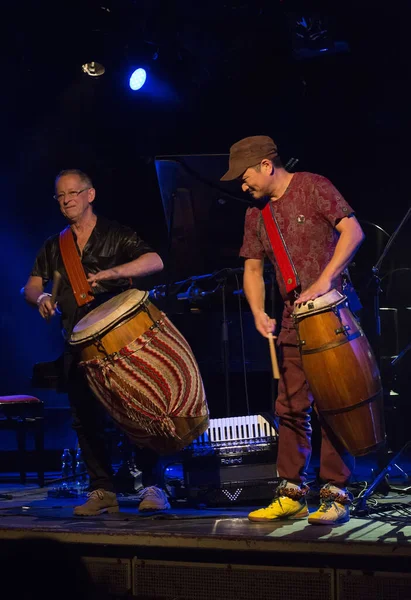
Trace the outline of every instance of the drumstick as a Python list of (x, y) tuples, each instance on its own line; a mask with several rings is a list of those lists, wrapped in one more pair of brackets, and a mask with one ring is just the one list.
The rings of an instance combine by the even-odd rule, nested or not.
[(54, 271), (53, 278), (53, 286), (52, 288), (51, 301), (53, 307), (55, 303), (61, 279), (61, 275), (58, 271)]
[(273, 374), (273, 378), (276, 379), (280, 379), (280, 375), (279, 370), (277, 359), (276, 352), (274, 344), (274, 339), (272, 333), (268, 333), (268, 339), (270, 351), (271, 359)]

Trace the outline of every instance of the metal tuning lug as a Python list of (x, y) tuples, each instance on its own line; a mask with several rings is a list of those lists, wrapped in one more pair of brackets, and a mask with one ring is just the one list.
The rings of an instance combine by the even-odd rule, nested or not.
[(341, 333), (346, 334), (346, 332), (351, 328), (347, 325), (345, 325), (337, 329), (335, 329), (335, 333), (336, 335), (341, 334)]

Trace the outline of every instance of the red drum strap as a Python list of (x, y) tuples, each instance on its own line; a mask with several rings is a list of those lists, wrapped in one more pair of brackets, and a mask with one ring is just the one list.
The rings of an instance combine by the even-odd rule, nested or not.
[(286, 287), (287, 294), (293, 292), (300, 284), (299, 278), (291, 258), (280, 230), (277, 223), (271, 207), (271, 202), (268, 202), (262, 211), (262, 214), (266, 231), (277, 263)]

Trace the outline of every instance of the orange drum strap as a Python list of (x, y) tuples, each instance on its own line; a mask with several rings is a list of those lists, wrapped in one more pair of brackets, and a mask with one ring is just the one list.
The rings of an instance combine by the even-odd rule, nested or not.
[(69, 225), (60, 233), (59, 240), (59, 244), (62, 257), (65, 268), (78, 306), (84, 305), (95, 299), (85, 274), (74, 240), (73, 234)]

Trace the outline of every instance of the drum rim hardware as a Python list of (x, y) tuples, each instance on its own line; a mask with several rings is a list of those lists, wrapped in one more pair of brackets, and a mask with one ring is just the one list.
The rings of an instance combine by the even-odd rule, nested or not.
[[(311, 349), (306, 349), (300, 351), (302, 355), (314, 354), (336, 348), (350, 342), (363, 335), (359, 330), (351, 335), (345, 335), (345, 337), (334, 342), (330, 342), (321, 346)], [(304, 339), (301, 343), (301, 347), (306, 343)]]
[(85, 344), (100, 338), (112, 331), (128, 322), (140, 312), (145, 311), (149, 316), (153, 322), (153, 325), (149, 328), (152, 329), (156, 324), (161, 322), (161, 320), (155, 321), (151, 315), (148, 305), (150, 301), (149, 301), (147, 297), (142, 303), (132, 307), (129, 310), (116, 320), (108, 324), (97, 333), (90, 334), (89, 336), (75, 341), (71, 340), (70, 344), (76, 347), (80, 347)]
[[(106, 357), (99, 357), (100, 360), (114, 362), (119, 355), (120, 355), (120, 351), (116, 351), (111, 353), (108, 353), (104, 346), (103, 342), (100, 338), (98, 334), (94, 334), (94, 336), (86, 339), (88, 343), (91, 341), (98, 351), (102, 352)], [(161, 329), (164, 324), (164, 320), (163, 318), (153, 322), (152, 324), (143, 335), (146, 335), (148, 331), (153, 331), (156, 329), (162, 330)], [(124, 324), (132, 318), (128, 319), (118, 324), (109, 331), (111, 331)], [(91, 361), (96, 359), (89, 359), (87, 360), (83, 360), (80, 364)], [(152, 318), (148, 311), (144, 310), (149, 314), (150, 318)], [(104, 334), (108, 333), (108, 331), (105, 331)], [(147, 343), (151, 340), (147, 340), (146, 344)], [(82, 345), (79, 342), (78, 346)], [(139, 313), (135, 313), (133, 316)]]
[[(299, 349), (302, 355), (312, 354), (332, 349), (356, 339), (365, 335), (359, 323), (357, 322), (358, 330), (351, 334), (347, 333), (350, 329), (349, 325), (344, 325), (340, 314), (341, 308), (345, 307), (350, 310), (348, 301), (346, 296), (342, 296), (338, 302), (320, 307), (312, 312), (305, 312), (299, 316), (294, 313), (293, 315), (293, 319), (297, 333)], [(306, 345), (306, 340), (302, 340), (300, 337), (299, 328), (299, 323), (308, 318), (328, 311), (332, 311), (338, 319), (341, 325), (340, 327), (333, 330), (338, 337), (341, 333), (346, 337), (326, 344), (313, 349), (302, 350), (302, 346)], [(336, 289), (331, 291), (339, 293)]]
[[(144, 295), (138, 303), (134, 304), (124, 313), (109, 323), (103, 328), (98, 330), (98, 335), (104, 335), (119, 325), (127, 321), (140, 311), (144, 309), (145, 305), (149, 302), (149, 297), (148, 292), (144, 292)], [(77, 331), (77, 324), (73, 330), (70, 343), (72, 346), (80, 345), (93, 339), (94, 333), (90, 333), (88, 337), (80, 340), (73, 340), (73, 337), (76, 337), (76, 334), (84, 333), (88, 328), (92, 328), (94, 325), (90, 325), (81, 332)], [(94, 312), (99, 310), (102, 305), (99, 305), (86, 316), (90, 317)], [(134, 289), (132, 290), (128, 290), (124, 293), (131, 292), (137, 292), (138, 290)], [(107, 301), (108, 302), (119, 297), (115, 295), (112, 299)], [(121, 318), (121, 323), (117, 320)]]
[[(348, 307), (348, 301), (346, 296), (342, 296), (338, 301), (316, 308), (314, 308), (314, 303), (312, 309), (310, 308), (305, 312), (298, 312), (295, 308), (292, 316), (295, 322), (301, 320), (310, 316), (331, 310), (335, 312), (338, 307), (343, 303)], [(308, 308), (313, 301), (310, 301), (306, 304)]]
[[(143, 346), (150, 342), (154, 330), (161, 330), (164, 325), (165, 315), (154, 305), (150, 302), (147, 292), (143, 292), (143, 297), (137, 302), (128, 307), (128, 301), (125, 308), (123, 303), (117, 306), (114, 306), (114, 310), (104, 316), (105, 326), (100, 326), (96, 332), (95, 328), (97, 323), (101, 324), (101, 320), (91, 324), (83, 328), (78, 328), (76, 341), (70, 340), (70, 344), (82, 355), (81, 365), (94, 360), (98, 356), (88, 352), (83, 356), (84, 350), (94, 348), (94, 352), (98, 353), (100, 359), (105, 362), (109, 361), (113, 363), (120, 358), (122, 346), (118, 347), (113, 343), (112, 335), (119, 330), (136, 319), (140, 319), (144, 313), (144, 329), (134, 328), (129, 342), (122, 338), (122, 344), (126, 344), (131, 341), (139, 340), (143, 334), (150, 334), (147, 339), (142, 339)], [(122, 314), (118, 314), (119, 309), (127, 309)], [(130, 295), (128, 290), (128, 295), (126, 300), (130, 300)], [(97, 312), (101, 307), (96, 307)]]
[(339, 328), (335, 329), (335, 334), (338, 335), (342, 333), (348, 337), (347, 332), (351, 328), (347, 325), (343, 325)]

